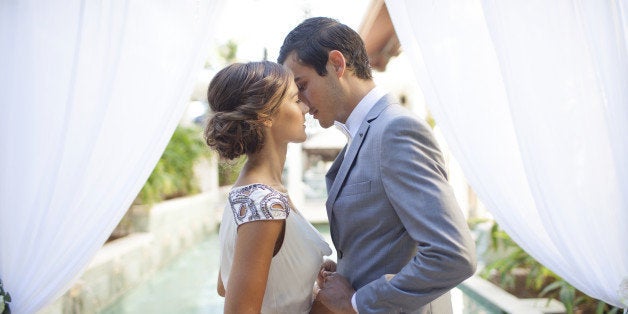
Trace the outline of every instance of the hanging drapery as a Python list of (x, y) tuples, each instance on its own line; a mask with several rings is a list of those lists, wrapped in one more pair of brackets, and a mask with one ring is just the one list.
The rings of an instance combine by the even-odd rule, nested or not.
[(523, 249), (578, 289), (593, 297), (619, 307), (628, 307), (628, 164), (628, 32), (628, 3), (624, 1), (533, 0), (521, 1), (446, 1), (386, 0), (387, 6), (404, 52), (411, 60), (428, 105), (470, 183), (498, 222)]
[(197, 0), (181, 1), (28, 1), (1, 1), (0, 9), (0, 148), (0, 277), (12, 298), (11, 307), (14, 313), (33, 313), (64, 293), (84, 269), (119, 221), (152, 170), (186, 107), (197, 72), (203, 67), (217, 16), (224, 1)]

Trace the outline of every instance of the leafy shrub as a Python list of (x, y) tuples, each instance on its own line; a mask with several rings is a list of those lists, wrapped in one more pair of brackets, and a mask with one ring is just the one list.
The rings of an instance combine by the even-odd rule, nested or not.
[[(504, 256), (490, 263), (480, 272), (480, 276), (497, 284), (503, 289), (521, 298), (532, 297), (546, 297), (558, 300), (563, 304), (568, 314), (579, 313), (618, 313), (619, 309), (599, 300), (590, 297), (580, 291), (537, 261), (514, 242), (505, 231), (500, 228), (496, 222), (492, 222), (490, 234), (491, 244), (490, 249), (494, 252), (498, 251), (505, 252)], [(518, 274), (517, 270), (525, 270), (525, 279), (523, 287), (516, 288)]]
[(9, 293), (4, 291), (2, 280), (0, 278), (0, 313), (3, 314), (10, 314), (11, 312), (9, 304), (7, 304), (11, 302), (11, 297)]
[(236, 181), (243, 166), (246, 161), (246, 156), (243, 155), (233, 160), (220, 160), (218, 165), (219, 185), (220, 186), (232, 185)]
[(190, 127), (178, 126), (174, 132), (165, 150), (153, 171), (137, 197), (136, 202), (143, 204), (149, 204), (181, 196), (198, 193), (199, 190), (197, 181), (194, 175), (193, 168), (196, 161), (200, 158), (208, 158), (210, 153), (202, 138), (200, 129), (194, 126)]
[(159, 161), (134, 201), (134, 205), (150, 205), (141, 209), (137, 207), (131, 207), (112, 232), (107, 241), (111, 241), (125, 236), (136, 231), (138, 220), (135, 216), (143, 216), (152, 204), (172, 198), (198, 193), (199, 187), (193, 170), (196, 161), (202, 158), (210, 158), (210, 152), (202, 138), (200, 129), (195, 126), (188, 127), (178, 126), (175, 130)]

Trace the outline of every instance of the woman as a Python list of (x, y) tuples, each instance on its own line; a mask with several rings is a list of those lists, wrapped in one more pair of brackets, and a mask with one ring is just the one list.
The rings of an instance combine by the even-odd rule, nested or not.
[(247, 160), (229, 195), (229, 201), (225, 208), (219, 234), (221, 245), (221, 268), (218, 280), (219, 294), (225, 296), (225, 313), (301, 313), (316, 312), (320, 305), (312, 306), (314, 284), (324, 256), (331, 254), (331, 249), (314, 227), (295, 209), (282, 183), (282, 172), (285, 162), (288, 142), (305, 142), (305, 115), (310, 109), (298, 99), (298, 90), (290, 71), (275, 63), (269, 62), (252, 62), (244, 64), (233, 64), (219, 71), (211, 81), (208, 91), (208, 102), (215, 115), (207, 122), (205, 133), (207, 144), (218, 152), (223, 158), (233, 159), (244, 154)]

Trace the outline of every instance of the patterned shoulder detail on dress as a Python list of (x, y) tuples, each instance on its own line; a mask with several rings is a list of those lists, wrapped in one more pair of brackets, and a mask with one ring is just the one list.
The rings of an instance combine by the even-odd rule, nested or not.
[(262, 220), (274, 220), (287, 219), (290, 211), (290, 204), (286, 195), (264, 184), (252, 184), (233, 189), (229, 194), (229, 201), (237, 226), (247, 222)]

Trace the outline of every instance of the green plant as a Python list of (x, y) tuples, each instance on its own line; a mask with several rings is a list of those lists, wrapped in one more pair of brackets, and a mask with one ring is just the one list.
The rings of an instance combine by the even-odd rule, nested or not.
[(556, 280), (547, 286), (540, 292), (539, 296), (543, 298), (543, 296), (556, 299), (561, 301), (565, 307), (567, 313), (574, 313), (577, 311), (584, 313), (606, 314), (613, 314), (618, 313), (620, 309), (616, 307), (613, 307), (602, 301), (594, 299), (582, 293), (560, 277), (556, 276)]
[(219, 50), (218, 52), (221, 58), (227, 63), (232, 63), (236, 61), (237, 59), (238, 44), (233, 40), (228, 40), (228, 42), (218, 48)]
[(514, 242), (505, 231), (499, 228), (498, 224), (493, 223), (490, 230), (490, 235), (491, 243), (490, 248), (494, 251), (501, 251), (505, 252), (505, 256), (489, 264), (482, 270), (481, 275), (485, 278), (489, 278), (496, 274), (499, 276), (499, 282), (502, 287), (509, 289), (514, 290), (517, 279), (517, 274), (516, 270), (521, 269), (525, 270), (525, 287), (531, 290), (535, 295), (549, 281), (553, 281), (557, 276), (552, 272), (537, 261)]
[(175, 197), (197, 193), (198, 187), (194, 174), (193, 169), (195, 163), (200, 157), (209, 157), (209, 152), (201, 136), (201, 130), (197, 127), (187, 127), (179, 126), (174, 132), (168, 144), (156, 166), (138, 195), (137, 199), (143, 204), (150, 204)]
[(581, 296), (576, 298), (576, 289), (565, 281), (560, 279), (553, 282), (544, 288), (541, 292), (539, 296), (546, 296), (554, 298), (560, 300), (565, 306), (567, 313), (574, 313), (575, 307), (581, 303), (586, 300)]
[(243, 166), (246, 161), (246, 157), (247, 156), (243, 155), (233, 160), (220, 160), (218, 165), (219, 185), (221, 186), (232, 185), (236, 181)]
[(435, 128), (436, 124), (436, 122), (432, 114), (428, 111), (426, 116), (425, 119), (429, 126), (433, 129)]
[(506, 290), (514, 289), (517, 278), (516, 269), (525, 270), (525, 281), (524, 285), (527, 291), (532, 296), (547, 297), (556, 299), (563, 303), (568, 314), (572, 314), (576, 312), (601, 314), (606, 313), (618, 313), (619, 308), (613, 307), (600, 300), (593, 299), (580, 291), (537, 261), (516, 244), (505, 231), (500, 228), (496, 222), (492, 222), (490, 232), (491, 250), (505, 252), (504, 256), (487, 265), (480, 273), (481, 277), (490, 280), (497, 276), (499, 285)]
[(11, 297), (9, 293), (4, 291), (2, 280), (0, 278), (0, 313), (3, 314), (10, 314), (11, 312), (9, 304), (7, 304), (11, 302)]

